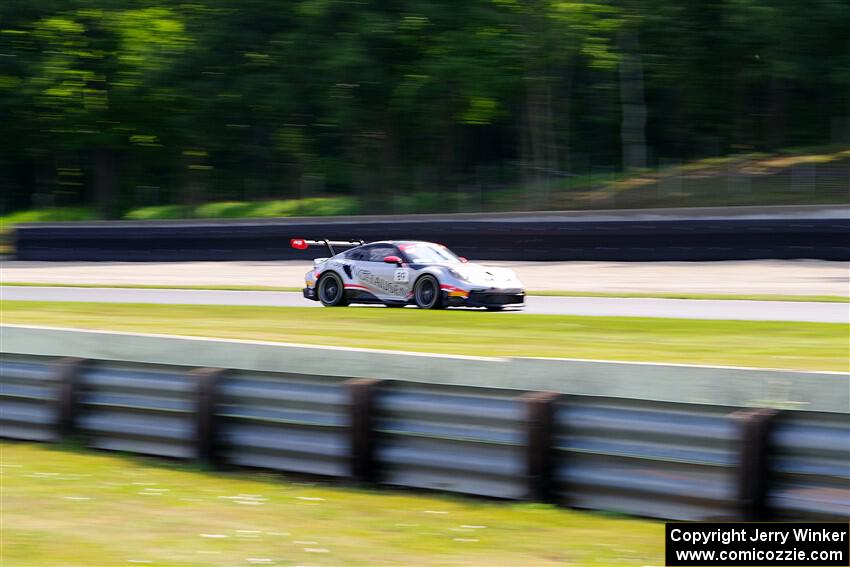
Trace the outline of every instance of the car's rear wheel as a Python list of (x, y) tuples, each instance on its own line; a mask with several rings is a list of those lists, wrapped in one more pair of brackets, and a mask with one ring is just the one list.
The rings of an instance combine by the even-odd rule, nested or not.
[(318, 295), (321, 302), (324, 306), (330, 307), (343, 306), (347, 305), (344, 293), (344, 286), (339, 276), (332, 272), (322, 276), (318, 283)]
[(414, 299), (417, 306), (424, 309), (440, 309), (444, 307), (443, 300), (441, 294), (439, 283), (435, 277), (430, 275), (424, 275), (416, 282), (414, 290)]

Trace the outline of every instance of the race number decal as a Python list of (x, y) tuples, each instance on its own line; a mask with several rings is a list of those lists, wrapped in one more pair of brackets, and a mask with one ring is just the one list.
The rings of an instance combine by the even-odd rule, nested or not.
[(394, 282), (405, 283), (409, 282), (409, 270), (405, 268), (400, 268), (395, 270), (394, 275)]

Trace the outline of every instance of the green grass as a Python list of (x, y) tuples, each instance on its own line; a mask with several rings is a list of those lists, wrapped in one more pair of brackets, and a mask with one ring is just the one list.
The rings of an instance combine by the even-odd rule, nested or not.
[[(850, 150), (845, 145), (788, 149), (771, 154), (748, 153), (696, 160), (679, 165), (638, 172), (611, 171), (604, 173), (581, 174), (551, 181), (547, 189), (512, 186), (484, 192), (458, 192), (452, 190), (395, 194), (390, 204), (386, 200), (339, 195), (312, 198), (257, 201), (219, 201), (192, 207), (181, 205), (163, 205), (140, 207), (126, 211), (123, 218), (133, 220), (200, 218), (237, 218), (352, 215), (364, 213), (435, 213), (526, 210), (577, 210), (621, 208), (833, 204), (844, 204), (850, 196), (850, 189), (831, 180), (844, 178), (850, 163)], [(0, 215), (0, 231), (22, 222), (49, 222), (99, 219), (98, 213), (91, 207), (53, 207)]]
[[(846, 303), (850, 302), (850, 297), (834, 295), (798, 295), (776, 294), (716, 294), (676, 292), (602, 292), (556, 290), (528, 291), (528, 296), (579, 297), (624, 298), (698, 299), (703, 300), (736, 300)], [(289, 287), (254, 285), (186, 285), (152, 284), (73, 283), (1, 282), (0, 286), (37, 287), (105, 288), (126, 289), (163, 289), (188, 290), (254, 291), (301, 292), (301, 287)]]
[(123, 284), (101, 283), (59, 283), (49, 282), (45, 283), (35, 282), (1, 282), (0, 286), (27, 287), (59, 287), (82, 288), (103, 288), (126, 289), (157, 289), (190, 290), (233, 291), (266, 291), (289, 292), (301, 292), (302, 287), (289, 287), (254, 285), (182, 285), (160, 284)]
[[(356, 198), (343, 196), (260, 201), (235, 201), (213, 202), (194, 207), (189, 207), (182, 205), (165, 205), (138, 207), (127, 211), (122, 218), (126, 220), (168, 220), (192, 218), (208, 219), (229, 218), (255, 218), (274, 217), (351, 215), (361, 213), (360, 204)], [(18, 211), (0, 216), (0, 231), (8, 230), (21, 223), (81, 221), (101, 220), (102, 216), (92, 207), (50, 207), (49, 208)]]
[(561, 509), (550, 506), (497, 502), (470, 498), (337, 486), (319, 482), (295, 482), (267, 472), (207, 472), (189, 464), (84, 450), (75, 447), (2, 442), (2, 485), (3, 532), (0, 563), (17, 566), (111, 567), (142, 562), (173, 566), (300, 565), (491, 565), (662, 565), (664, 523)]
[(581, 297), (626, 298), (692, 299), (697, 300), (730, 300), (765, 301), (817, 302), (838, 303), (850, 303), (850, 296), (830, 295), (800, 295), (778, 294), (733, 294), (711, 293), (667, 292), (605, 292), (546, 290), (544, 291), (531, 291), (527, 295), (536, 296)]
[(220, 218), (251, 218), (305, 216), (330, 216), (358, 214), (359, 205), (353, 197), (336, 196), (330, 197), (261, 201), (252, 202), (244, 201), (229, 201), (208, 203), (194, 208), (177, 205), (156, 206), (133, 209), (125, 214), (124, 219), (135, 220), (193, 218), (215, 219)]
[[(832, 204), (845, 204), (850, 196), (850, 188), (829, 181), (844, 178), (850, 163), (850, 150), (845, 146), (790, 149), (771, 154), (751, 153), (703, 159), (633, 175), (609, 174), (609, 180), (589, 178), (573, 179), (554, 189), (550, 208), (561, 209), (688, 207)], [(805, 169), (806, 181), (801, 181), (796, 173)]]
[(2, 301), (0, 307), (4, 323), (257, 340), (440, 353), (491, 356), (562, 357), (840, 371), (848, 371), (847, 327), (843, 324), (573, 316), (494, 313), (479, 311), (425, 311), (413, 309), (268, 307), (175, 305)]
[(0, 215), (0, 230), (6, 229), (20, 223), (41, 222), (87, 221), (97, 219), (97, 215), (94, 209), (87, 207), (50, 207), (50, 208), (20, 211), (4, 215)]

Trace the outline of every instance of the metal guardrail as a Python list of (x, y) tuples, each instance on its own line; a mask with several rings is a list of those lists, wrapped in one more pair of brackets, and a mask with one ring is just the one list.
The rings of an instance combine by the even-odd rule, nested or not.
[(771, 467), (770, 472), (773, 478), (769, 499), (775, 514), (782, 519), (802, 518), (822, 520), (847, 520), (850, 516), (850, 420), (847, 415), (803, 412), (788, 412), (778, 421), (773, 434)]
[(516, 392), (469, 388), (418, 385), (414, 387), (393, 385), (384, 388), (377, 394), (375, 430), (378, 436), (376, 453), (384, 483), (506, 498), (522, 499), (527, 495), (523, 456), (524, 434), (524, 413)]
[(559, 404), (555, 418), (556, 481), (560, 500), (574, 507), (609, 510), (646, 516), (695, 520), (730, 518), (736, 516), (737, 482), (736, 471), (740, 440), (735, 422), (730, 417), (735, 409), (716, 406), (654, 403), (647, 401), (576, 397)]
[(220, 382), (217, 409), (219, 440), (221, 444), (221, 459), (230, 464), (340, 477), (349, 475), (347, 430), (349, 423), (346, 393), (340, 385), (343, 380), (316, 376), (289, 374), (234, 373), (226, 375)]
[(3, 436), (17, 439), (37, 441), (57, 441), (60, 436), (58, 428), (59, 415), (56, 409), (59, 400), (58, 377), (53, 364), (55, 359), (43, 357), (39, 358), (8, 355), (4, 354), (0, 360), (0, 430)]
[(850, 519), (850, 423), (846, 413), (752, 410), (721, 406), (593, 396), (572, 396), (515, 390), (319, 376), (291, 373), (188, 368), (164, 365), (72, 360), (28, 355), (3, 355), (0, 371), (0, 437), (51, 442), (76, 433), (92, 447), (310, 474), (513, 499), (539, 499), (576, 507), (675, 519)]
[(83, 365), (79, 377), (80, 387), (75, 429), (87, 439), (87, 444), (96, 448), (179, 458), (196, 458), (198, 454), (195, 445), (195, 384), (191, 376), (180, 368), (133, 365), (110, 362)]

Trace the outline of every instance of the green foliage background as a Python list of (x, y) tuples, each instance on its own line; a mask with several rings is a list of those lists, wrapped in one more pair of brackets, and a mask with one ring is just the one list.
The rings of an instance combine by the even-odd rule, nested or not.
[[(0, 177), (3, 211), (59, 206), (95, 206), (100, 216), (115, 217), (141, 207), (195, 208), (211, 201), (245, 202), (353, 196), (342, 212), (409, 212), (445, 209), (446, 191), (462, 190), (472, 201), (515, 187), (523, 187), (521, 209), (543, 205), (551, 182), (740, 151), (770, 151), (776, 148), (846, 141), (850, 103), (850, 8), (845, 0), (725, 0), (670, 2), (655, 0), (589, 0), (578, 2), (539, 0), (400, 0), (396, 2), (333, 0), (190, 0), (182, 3), (147, 0), (16, 0), (0, 3)], [(622, 157), (638, 145), (647, 151), (636, 163)]]

